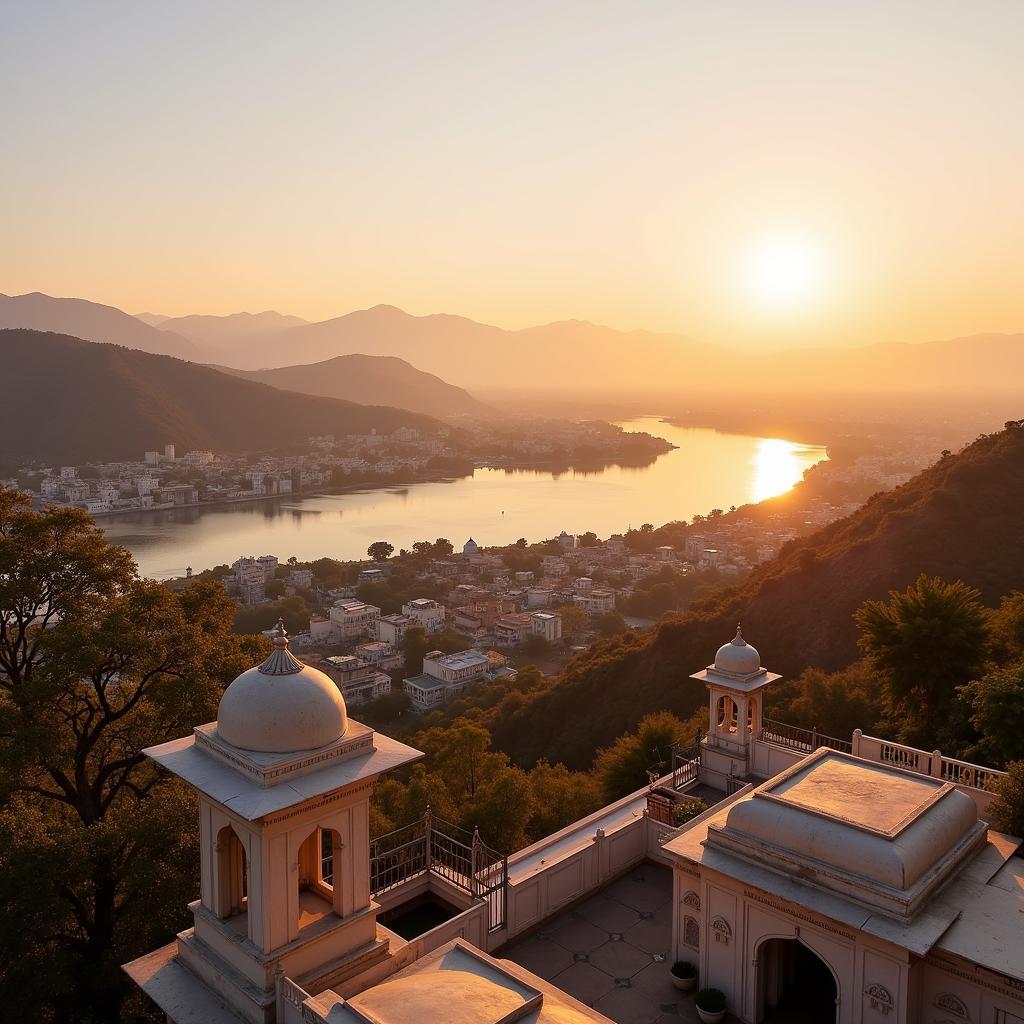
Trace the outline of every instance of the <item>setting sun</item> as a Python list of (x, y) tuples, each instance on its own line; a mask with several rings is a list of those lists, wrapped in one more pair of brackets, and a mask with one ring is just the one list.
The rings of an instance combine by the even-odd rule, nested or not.
[(745, 255), (745, 283), (750, 292), (765, 305), (790, 308), (810, 304), (818, 298), (824, 284), (824, 257), (819, 246), (809, 239), (793, 235), (761, 238), (749, 248)]

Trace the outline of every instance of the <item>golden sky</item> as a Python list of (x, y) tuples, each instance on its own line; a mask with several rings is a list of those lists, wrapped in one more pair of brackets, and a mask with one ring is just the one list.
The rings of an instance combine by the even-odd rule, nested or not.
[(218, 313), (271, 308), (317, 320), (385, 301), (419, 314), (446, 311), (511, 328), (571, 317), (757, 346), (919, 341), (985, 331), (1024, 331), (1024, 2), (654, 2), (282, 4), (240, 2), (147, 4), (11, 4), (0, 37), (0, 97), (4, 142), (0, 176), (0, 291), (84, 296), (135, 312)]

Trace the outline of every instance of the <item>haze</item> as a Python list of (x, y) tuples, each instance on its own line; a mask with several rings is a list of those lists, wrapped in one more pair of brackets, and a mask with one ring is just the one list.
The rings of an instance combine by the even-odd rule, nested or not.
[(1024, 6), (1017, 3), (858, 3), (605, 4), (505, 5), (304, 4), (6, 5), (0, 46), (5, 148), (0, 278), (7, 293), (39, 290), (169, 315), (275, 308), (315, 321), (385, 301), (417, 314), (445, 311), (512, 328), (578, 316), (620, 329), (644, 328), (759, 348), (914, 341), (1021, 328), (1024, 290), (1021, 97), (1024, 93)]

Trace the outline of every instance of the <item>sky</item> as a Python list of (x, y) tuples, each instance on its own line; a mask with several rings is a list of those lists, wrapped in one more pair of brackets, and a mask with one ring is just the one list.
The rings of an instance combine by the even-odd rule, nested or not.
[(1024, 330), (1024, 2), (831, 2), (778, 0), (696, 2), (336, 3), (0, 2), (0, 125), (0, 292), (43, 291), (169, 315), (274, 309), (316, 320), (384, 302), (417, 314), (448, 311), (509, 328), (573, 318), (755, 347), (921, 341), (981, 332)]

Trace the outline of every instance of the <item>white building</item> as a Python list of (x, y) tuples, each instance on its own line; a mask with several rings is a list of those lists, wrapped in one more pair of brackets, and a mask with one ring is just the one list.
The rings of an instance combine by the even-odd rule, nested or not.
[(486, 654), (471, 650), (446, 655), (439, 651), (430, 652), (423, 658), (423, 672), (419, 675), (404, 679), (403, 686), (416, 710), (426, 710), (446, 704), (469, 685), (483, 679), (491, 664)]
[(338, 636), (345, 640), (361, 637), (377, 638), (377, 622), (381, 616), (380, 608), (360, 601), (349, 600), (337, 602), (329, 611), (329, 617)]
[(446, 614), (445, 606), (433, 599), (418, 598), (405, 603), (402, 607), (402, 614), (412, 619), (429, 634), (440, 632), (444, 629)]
[(376, 626), (376, 636), (378, 640), (396, 647), (401, 645), (407, 630), (412, 627), (418, 625), (417, 621), (410, 616), (397, 614), (379, 616)]
[(358, 657), (350, 656), (335, 656), (323, 659), (319, 666), (340, 688), (347, 705), (356, 706), (389, 694), (392, 689), (391, 678), (385, 673)]
[(463, 555), (476, 555), (480, 553), (480, 550), (479, 546), (471, 536), (464, 545), (463, 550)]
[(549, 642), (556, 642), (562, 638), (562, 622), (561, 615), (556, 612), (535, 611), (530, 615), (532, 635), (540, 636)]

